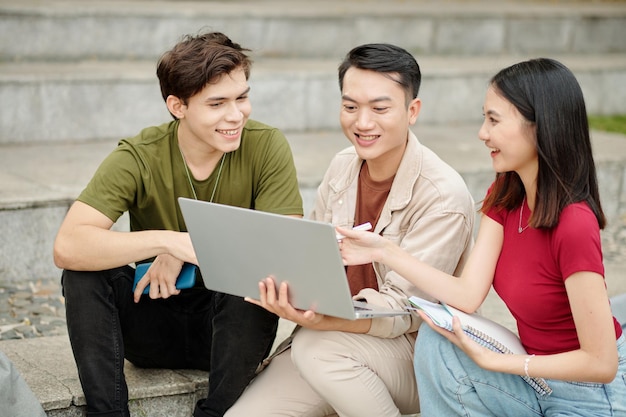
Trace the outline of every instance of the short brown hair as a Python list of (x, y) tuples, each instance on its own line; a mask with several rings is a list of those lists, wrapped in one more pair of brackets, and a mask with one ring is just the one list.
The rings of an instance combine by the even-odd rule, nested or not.
[(159, 80), (162, 96), (165, 101), (169, 95), (175, 96), (185, 103), (191, 97), (198, 93), (208, 84), (214, 82), (223, 75), (231, 73), (234, 69), (243, 68), (247, 79), (250, 74), (251, 60), (245, 53), (248, 49), (242, 48), (239, 44), (232, 42), (225, 34), (218, 32), (211, 32), (198, 35), (186, 35), (170, 50), (164, 53), (159, 60), (156, 73)]

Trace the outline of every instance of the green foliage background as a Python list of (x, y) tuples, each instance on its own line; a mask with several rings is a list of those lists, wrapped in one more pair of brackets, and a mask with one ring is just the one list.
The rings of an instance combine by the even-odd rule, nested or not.
[(590, 114), (589, 118), (590, 128), (592, 129), (625, 134), (626, 136), (626, 115), (604, 116), (591, 116)]

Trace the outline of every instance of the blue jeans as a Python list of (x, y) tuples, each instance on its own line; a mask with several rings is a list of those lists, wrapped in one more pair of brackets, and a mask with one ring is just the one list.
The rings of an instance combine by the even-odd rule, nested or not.
[(546, 380), (554, 392), (548, 396), (539, 396), (520, 376), (484, 370), (454, 345), (423, 323), (418, 334), (414, 356), (414, 365), (419, 395), (422, 417), (457, 416), (471, 417), (532, 416), (578, 416), (582, 417), (605, 416), (626, 416), (626, 338), (622, 335), (618, 340), (619, 367), (616, 377), (610, 384), (569, 382), (557, 380)]
[(128, 417), (128, 391), (124, 374), (124, 357), (138, 367), (178, 369), (198, 369), (210, 371), (208, 397), (198, 402), (193, 417), (222, 416), (234, 403), (254, 376), (259, 363), (269, 352), (276, 334), (278, 317), (240, 298), (207, 290), (199, 273), (196, 286), (170, 298), (152, 300), (145, 294), (137, 304), (133, 302), (132, 290), (134, 269), (126, 266), (106, 271), (90, 272), (63, 271), (62, 282), (66, 305), (68, 332), (80, 379), (87, 403), (87, 415), (103, 417)]

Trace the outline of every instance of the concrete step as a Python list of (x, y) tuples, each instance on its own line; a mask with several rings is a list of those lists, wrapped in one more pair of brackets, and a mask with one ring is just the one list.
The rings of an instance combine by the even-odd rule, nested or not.
[[(50, 336), (52, 337), (13, 340), (0, 342), (0, 349), (9, 357), (31, 388), (41, 403), (48, 417), (68, 417), (85, 416), (86, 404), (67, 336)], [(165, 370), (141, 369), (128, 364), (125, 369), (129, 390), (131, 412), (133, 416), (176, 417), (188, 417), (192, 415), (195, 402), (206, 394), (208, 380), (206, 372), (191, 370)]]
[[(160, 94), (153, 61), (84, 61), (80, 62), (8, 62), (0, 63), (0, 144), (49, 142), (114, 140), (136, 134), (143, 127), (160, 123), (170, 119)], [(287, 131), (337, 130), (340, 99), (336, 68), (341, 59), (281, 59), (259, 58), (253, 67), (250, 81), (253, 110), (252, 117)], [(448, 124), (479, 123), (485, 90), (489, 78), (502, 68), (530, 56), (417, 56), (424, 77), (420, 93), (423, 103), (420, 119), (425, 124)], [(587, 100), (588, 111), (592, 114), (625, 114), (626, 108), (626, 53), (614, 54), (552, 56), (569, 66), (579, 79)]]
[(382, 3), (371, 0), (315, 1), (187, 1), (51, 0), (44, 2), (36, 0), (0, 0), (0, 91), (0, 143), (100, 140), (132, 135), (141, 128), (170, 118), (160, 97), (154, 70), (157, 57), (185, 34), (207, 29), (221, 30), (251, 50), (256, 63), (252, 75), (254, 117), (286, 130), (335, 130), (338, 101), (336, 66), (348, 50), (359, 43), (388, 42), (399, 44), (417, 55), (424, 74), (422, 121), (426, 123), (461, 123), (477, 121), (487, 79), (498, 69), (513, 62), (538, 55), (553, 55), (572, 67), (583, 84), (591, 114), (626, 113), (626, 42), (626, 3), (586, 1), (548, 2), (510, 1), (497, 3), (479, 0), (434, 2), (425, 0), (392, 0)]
[[(42, 405), (48, 417), (69, 417), (84, 416), (86, 411), (86, 401), (80, 383), (70, 344), (67, 335), (54, 336), (0, 341), (0, 350), (7, 355), (24, 378)], [(143, 369), (126, 362), (125, 367), (126, 380), (129, 387), (129, 406), (132, 416), (167, 417), (191, 417), (197, 400), (206, 397), (208, 386), (208, 372), (190, 369), (173, 370), (163, 369)], [(285, 339), (293, 331), (294, 324), (281, 319), (275, 345)]]
[(223, 31), (242, 44), (255, 50), (262, 56), (276, 57), (339, 58), (354, 45), (369, 42), (397, 42), (418, 55), (574, 54), (626, 52), (626, 5), (622, 2), (602, 2), (462, 1), (390, 0), (383, 2), (355, 0), (324, 0), (295, 2), (286, 0), (264, 1), (188, 1), (50, 0), (43, 2), (36, 0), (0, 0), (0, 30), (4, 35), (0, 41), (0, 60), (81, 61), (86, 59), (117, 60), (154, 59), (186, 33), (195, 33), (203, 27)]
[[(52, 143), (32, 145), (4, 145), (0, 154), (0, 262), (0, 282), (58, 278), (61, 272), (52, 263), (52, 245), (57, 231), (69, 206), (87, 183), (100, 162), (116, 146), (116, 140), (78, 143)], [(603, 232), (605, 256), (610, 257), (626, 251), (626, 186), (626, 136), (594, 131), (592, 135), (603, 205), (610, 222), (609, 227)], [(486, 147), (476, 138), (479, 124), (451, 125), (426, 125), (420, 123), (413, 129), (422, 142), (436, 152), (463, 176), (476, 201), (480, 201), (494, 176)], [(337, 151), (349, 145), (342, 133), (335, 130), (322, 132), (286, 132), (293, 151), (306, 212), (310, 212), (315, 196), (315, 191), (330, 160)], [(127, 219), (123, 217), (117, 226), (121, 230), (127, 229)]]

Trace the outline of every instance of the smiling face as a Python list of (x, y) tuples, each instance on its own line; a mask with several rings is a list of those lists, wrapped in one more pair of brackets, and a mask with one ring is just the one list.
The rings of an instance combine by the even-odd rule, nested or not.
[(479, 137), (491, 151), (492, 163), (495, 171), (500, 173), (513, 171), (517, 172), (524, 182), (535, 179), (538, 171), (538, 156), (536, 146), (535, 126), (523, 118), (515, 106), (498, 94), (494, 88), (490, 87), (487, 91), (483, 108), (484, 120), (479, 132)]
[(405, 92), (401, 85), (392, 79), (393, 74), (383, 74), (373, 71), (351, 67), (346, 72), (343, 80), (342, 101), (340, 120), (343, 132), (354, 146), (359, 157), (367, 161), (370, 173), (374, 179), (381, 180), (389, 178), (396, 173), (407, 143), (409, 126), (414, 124), (417, 119), (422, 102), (417, 98), (410, 101), (408, 105)]
[(221, 76), (216, 82), (208, 84), (198, 93), (190, 98), (186, 104), (171, 95), (167, 100), (168, 108), (180, 121), (179, 132), (179, 141), (183, 147), (203, 148), (208, 151), (216, 151), (223, 153), (235, 150), (240, 146), (242, 130), (251, 112), (251, 105), (248, 97), (249, 87), (245, 73), (243, 69), (236, 69), (230, 73)]

